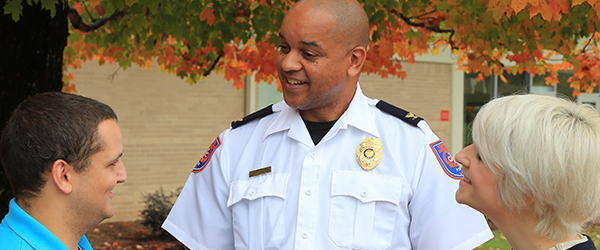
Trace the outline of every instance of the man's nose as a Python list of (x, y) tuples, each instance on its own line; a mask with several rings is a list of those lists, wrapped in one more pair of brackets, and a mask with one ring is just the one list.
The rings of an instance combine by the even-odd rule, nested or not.
[(122, 183), (126, 181), (127, 177), (127, 175), (126, 170), (122, 161), (121, 160), (121, 164), (119, 164), (119, 167), (117, 175), (117, 183)]
[(281, 69), (286, 72), (289, 72), (298, 71), (302, 69), (302, 63), (301, 65), (300, 60), (301, 56), (300, 53), (294, 51), (290, 51), (290, 52), (284, 55), (281, 61)]

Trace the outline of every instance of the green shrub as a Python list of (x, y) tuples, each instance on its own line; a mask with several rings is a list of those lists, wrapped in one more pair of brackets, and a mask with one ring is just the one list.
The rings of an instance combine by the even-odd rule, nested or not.
[(174, 201), (181, 191), (182, 187), (170, 192), (169, 194), (165, 194), (161, 186), (159, 190), (158, 190), (153, 193), (145, 194), (141, 194), (144, 198), (145, 208), (141, 211), (142, 225), (146, 226), (146, 227), (151, 229), (151, 234), (156, 237), (169, 235), (161, 227), (169, 212), (173, 206)]

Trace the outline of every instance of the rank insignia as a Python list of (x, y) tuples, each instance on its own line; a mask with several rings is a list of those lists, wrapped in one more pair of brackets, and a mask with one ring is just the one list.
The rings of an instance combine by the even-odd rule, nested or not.
[(374, 168), (380, 163), (382, 156), (382, 147), (380, 142), (378, 139), (366, 137), (361, 142), (358, 148), (357, 153), (357, 158), (358, 162), (362, 168), (366, 171), (372, 170)]
[(271, 172), (271, 166), (269, 166), (267, 167), (255, 170), (249, 172), (249, 177), (253, 177), (269, 173)]

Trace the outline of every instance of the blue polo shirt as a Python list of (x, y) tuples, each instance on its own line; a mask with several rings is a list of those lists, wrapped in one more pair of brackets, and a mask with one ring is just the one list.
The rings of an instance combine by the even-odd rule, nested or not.
[[(28, 250), (32, 249), (41, 250), (45, 249), (52, 250), (68, 250), (68, 248), (44, 226), (28, 214), (12, 199), (9, 206), (9, 212), (5, 217), (0, 224), (0, 237), (1, 241), (0, 246), (0, 250), (8, 249), (13, 250)], [(93, 250), (85, 235), (80, 240), (78, 244), (81, 250)]]

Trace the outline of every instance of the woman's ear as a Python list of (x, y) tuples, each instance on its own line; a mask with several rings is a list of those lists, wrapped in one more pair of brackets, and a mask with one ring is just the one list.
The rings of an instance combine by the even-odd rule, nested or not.
[(73, 179), (75, 171), (74, 167), (62, 159), (58, 159), (53, 163), (51, 171), (51, 175), (53, 182), (59, 190), (66, 194), (72, 193), (73, 187)]
[(356, 46), (350, 53), (350, 64), (347, 72), (350, 77), (358, 76), (361, 72), (366, 59), (366, 53), (367, 53), (366, 49), (362, 46)]

